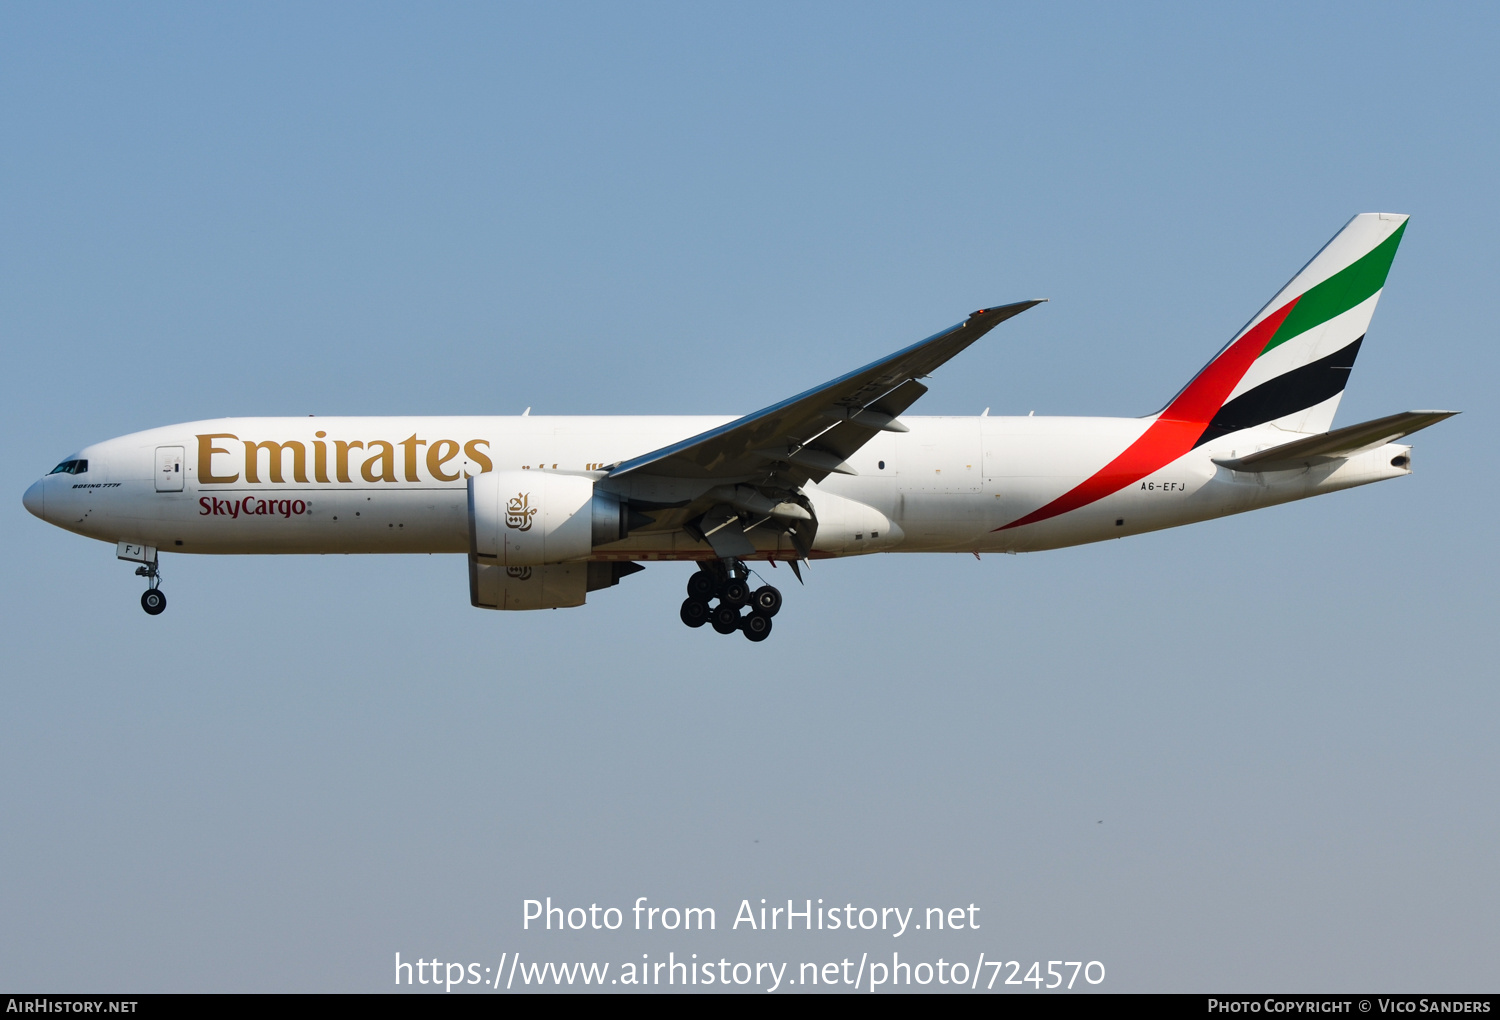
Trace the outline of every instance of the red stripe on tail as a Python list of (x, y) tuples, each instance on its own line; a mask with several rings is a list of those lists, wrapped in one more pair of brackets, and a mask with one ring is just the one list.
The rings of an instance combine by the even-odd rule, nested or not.
[(1095, 474), (1050, 503), (994, 531), (1005, 530), (1051, 518), (1089, 504), (1111, 494), (1165, 466), (1192, 449), (1222, 405), (1262, 351), (1299, 299), (1294, 299), (1256, 325), (1201, 371), (1134, 443)]

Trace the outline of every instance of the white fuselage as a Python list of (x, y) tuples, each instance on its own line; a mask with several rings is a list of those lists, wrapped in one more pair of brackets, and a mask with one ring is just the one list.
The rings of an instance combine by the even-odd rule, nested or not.
[[(95, 444), (75, 455), (89, 463), (86, 472), (49, 474), (29, 490), (26, 503), (52, 524), (102, 541), (139, 543), (167, 552), (214, 554), (295, 553), (466, 553), (469, 549), (466, 473), (524, 470), (604, 477), (610, 465), (701, 433), (733, 417), (378, 417), (217, 419), (149, 430)], [(1000, 530), (1092, 476), (1144, 433), (1152, 418), (984, 417), (903, 417), (909, 432), (881, 432), (848, 460), (856, 475), (833, 474), (808, 490), (820, 520), (813, 555), (835, 556), (877, 552), (1022, 552), (1080, 544), (1213, 518), (1409, 473), (1408, 447), (1391, 444), (1334, 463), (1291, 471), (1243, 473), (1215, 465), (1211, 458), (1240, 456), (1299, 438), (1272, 425), (1239, 432), (1194, 449), (1150, 475), (1077, 509), (1021, 527)], [(681, 530), (647, 530), (594, 551), (595, 560), (709, 559), (713, 551)], [(760, 545), (759, 556), (785, 558), (791, 549)]]

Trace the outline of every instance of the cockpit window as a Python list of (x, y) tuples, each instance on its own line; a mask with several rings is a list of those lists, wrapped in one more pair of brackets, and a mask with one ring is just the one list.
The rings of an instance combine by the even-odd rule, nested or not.
[(55, 467), (49, 474), (65, 473), (68, 474), (79, 474), (86, 473), (88, 469), (88, 461), (85, 459), (72, 459), (64, 461)]

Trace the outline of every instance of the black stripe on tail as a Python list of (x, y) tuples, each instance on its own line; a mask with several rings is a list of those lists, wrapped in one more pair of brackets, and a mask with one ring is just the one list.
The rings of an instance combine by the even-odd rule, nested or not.
[(1260, 425), (1314, 406), (1342, 392), (1345, 387), (1364, 337), (1362, 336), (1341, 350), (1276, 377), (1240, 395), (1222, 406), (1195, 445), (1199, 445), (1236, 431)]

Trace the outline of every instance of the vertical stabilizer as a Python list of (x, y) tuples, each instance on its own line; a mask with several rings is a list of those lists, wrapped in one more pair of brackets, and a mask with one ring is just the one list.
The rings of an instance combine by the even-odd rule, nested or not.
[[(1355, 216), (1254, 318), (1174, 402), (1175, 406), (1207, 377), (1218, 375), (1212, 396), (1224, 393), (1199, 440), (1200, 444), (1241, 429), (1272, 423), (1293, 432), (1320, 433), (1329, 429), (1409, 217), (1396, 214), (1368, 213)], [(1203, 417), (1207, 400), (1190, 409)]]
[(1355, 216), (1235, 337), (1156, 417), (1136, 441), (1087, 480), (1045, 505), (997, 530), (1016, 528), (1075, 510), (1131, 484), (1208, 441), (1248, 428), (1271, 423), (1295, 433), (1322, 433), (1328, 430), (1409, 217), (1395, 214), (1369, 213)]

